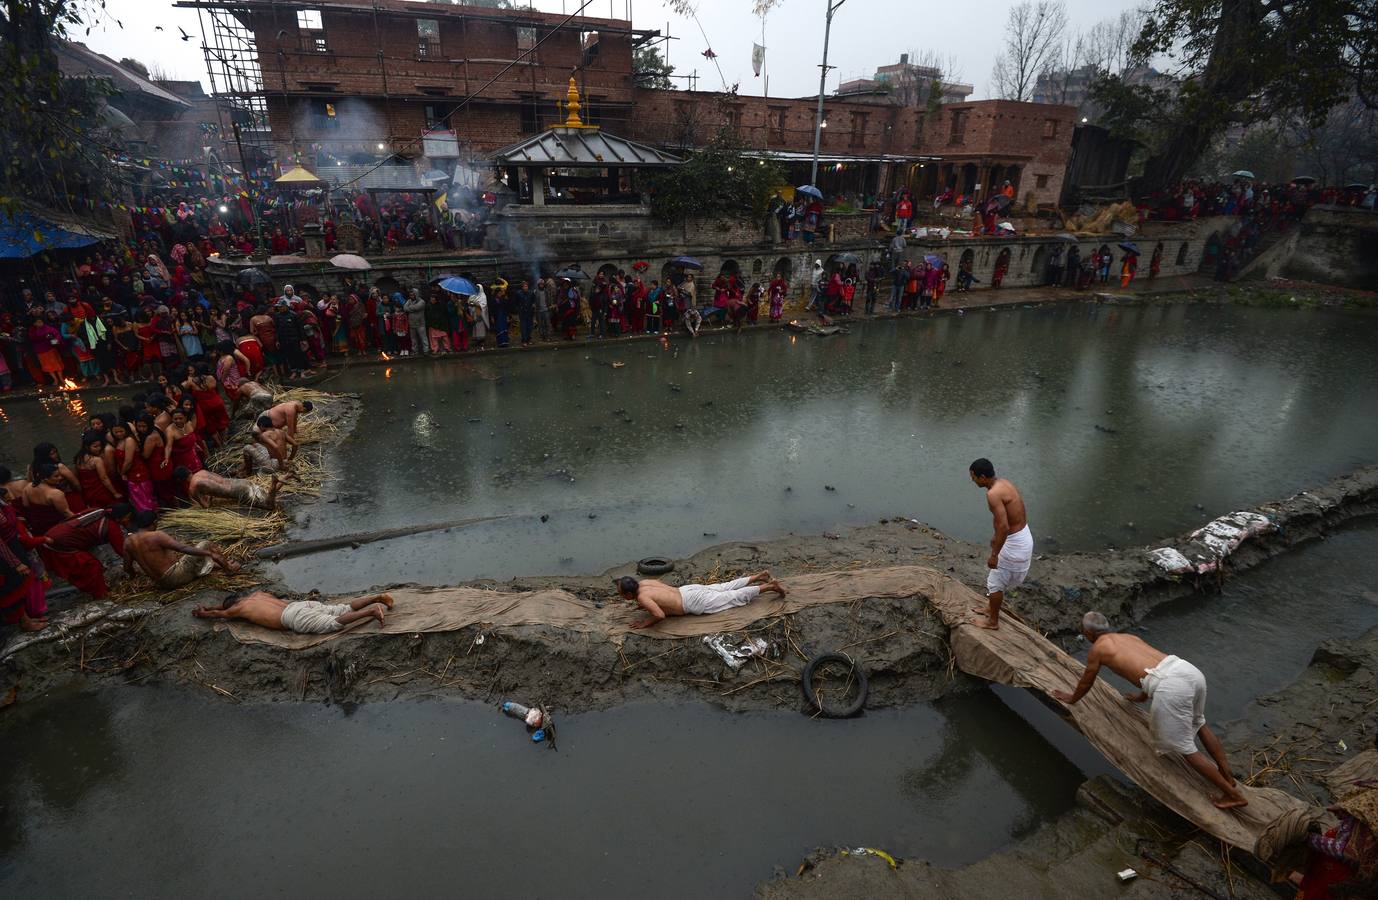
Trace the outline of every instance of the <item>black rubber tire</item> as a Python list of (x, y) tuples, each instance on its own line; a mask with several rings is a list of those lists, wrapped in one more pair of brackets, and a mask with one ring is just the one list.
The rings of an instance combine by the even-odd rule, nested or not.
[(652, 577), (666, 574), (673, 571), (675, 567), (674, 562), (663, 558), (649, 557), (638, 561), (637, 570), (639, 574)]
[[(806, 700), (822, 716), (828, 718), (846, 718), (856, 715), (864, 706), (868, 696), (869, 686), (867, 677), (861, 665), (846, 654), (828, 652), (814, 657), (806, 665), (801, 676), (801, 687)], [(826, 708), (820, 702), (813, 685), (813, 676), (817, 667), (826, 662), (841, 662), (850, 666), (857, 680), (858, 686), (856, 697), (847, 707), (838, 709)]]

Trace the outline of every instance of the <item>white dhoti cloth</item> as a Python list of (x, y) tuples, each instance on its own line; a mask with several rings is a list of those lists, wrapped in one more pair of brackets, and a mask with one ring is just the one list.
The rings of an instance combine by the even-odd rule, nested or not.
[(1160, 756), (1171, 753), (1188, 754), (1196, 752), (1195, 734), (1206, 724), (1204, 712), (1207, 688), (1203, 673), (1192, 664), (1173, 655), (1168, 655), (1156, 666), (1146, 671), (1141, 686), (1151, 699), (1150, 715), (1150, 731), (1154, 741), (1154, 749)]
[[(159, 587), (169, 589), (182, 587), (209, 573), (215, 562), (209, 557), (182, 555), (156, 581)], [(211, 542), (203, 540), (194, 545), (199, 549), (207, 549)]]
[(989, 570), (987, 580), (987, 595), (1012, 590), (1023, 583), (1031, 565), (1034, 544), (1031, 532), (1027, 524), (1018, 531), (1008, 535), (997, 557), (997, 568)]
[(691, 584), (680, 587), (683, 609), (686, 614), (703, 615), (745, 605), (761, 593), (758, 586), (748, 586), (750, 579), (743, 577), (730, 582), (710, 585)]
[(245, 507), (252, 508), (266, 509), (271, 508), (268, 499), (268, 491), (257, 483), (244, 479), (230, 479), (230, 493), (235, 502)]
[(251, 475), (259, 472), (276, 473), (280, 471), (281, 461), (271, 455), (266, 447), (258, 443), (248, 443), (244, 448), (251, 461)]
[(350, 604), (337, 604), (331, 605), (312, 600), (290, 602), (282, 611), (281, 623), (284, 629), (303, 634), (328, 634), (339, 630), (344, 627), (337, 619), (352, 610)]

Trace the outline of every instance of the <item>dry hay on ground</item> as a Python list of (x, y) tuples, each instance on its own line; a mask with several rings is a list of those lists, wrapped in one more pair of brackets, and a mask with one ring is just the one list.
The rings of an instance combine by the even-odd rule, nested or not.
[(277, 511), (262, 513), (245, 513), (226, 507), (212, 507), (208, 509), (192, 507), (165, 511), (159, 518), (159, 525), (188, 541), (208, 540), (227, 549), (241, 544), (250, 545), (241, 555), (247, 555), (249, 549), (276, 540), (285, 530), (287, 522), (285, 515)]
[(245, 571), (231, 574), (216, 568), (212, 572), (181, 587), (171, 590), (160, 588), (142, 574), (126, 578), (111, 586), (107, 599), (120, 605), (134, 605), (152, 600), (164, 605), (175, 603), (204, 591), (236, 593), (255, 587), (261, 583), (261, 579), (253, 572)]

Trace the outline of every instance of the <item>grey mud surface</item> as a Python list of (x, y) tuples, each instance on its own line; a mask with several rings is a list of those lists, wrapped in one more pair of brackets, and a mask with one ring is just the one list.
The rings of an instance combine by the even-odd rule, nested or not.
[[(141, 682), (152, 679), (206, 686), (222, 696), (360, 703), (432, 694), (484, 700), (512, 692), (570, 711), (599, 709), (644, 699), (706, 700), (730, 709), (794, 708), (800, 701), (796, 675), (805, 654), (843, 650), (862, 662), (871, 680), (870, 707), (933, 699), (967, 681), (952, 671), (945, 630), (920, 597), (818, 606), (783, 619), (759, 623), (756, 632), (779, 648), (778, 665), (753, 661), (734, 674), (703, 642), (629, 638), (621, 648), (607, 639), (540, 626), (487, 631), (479, 626), (442, 634), (350, 636), (297, 653), (237, 640), (190, 615), (193, 602), (219, 602), (219, 594), (209, 593), (191, 602), (152, 608), (140, 621), (97, 624), (15, 652), (0, 664), (0, 689), (18, 686), (21, 698), (83, 677)], [(767, 567), (777, 575), (910, 564), (938, 568), (983, 593), (987, 547), (953, 539), (908, 518), (898, 517), (843, 533), (717, 545), (676, 563), (671, 582), (714, 581)], [(1038, 555), (1026, 585), (1011, 596), (1008, 607), (1072, 651), (1081, 612), (1099, 608), (1120, 626), (1130, 625), (1161, 604), (1217, 588), (1217, 576), (1189, 579), (1166, 577), (1139, 550)], [(1378, 467), (1367, 467), (1322, 487), (1259, 508), (1282, 527), (1245, 543), (1228, 561), (1228, 570), (1241, 571), (1357, 517), (1378, 512)], [(543, 577), (471, 584), (510, 591), (558, 586), (598, 602), (618, 603), (609, 579), (635, 571), (631, 564), (591, 577)]]

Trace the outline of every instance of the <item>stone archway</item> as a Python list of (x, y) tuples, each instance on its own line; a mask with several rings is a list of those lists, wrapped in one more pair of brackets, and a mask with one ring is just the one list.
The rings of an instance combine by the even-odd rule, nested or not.
[(378, 288), (381, 296), (389, 298), (395, 293), (401, 291), (401, 286), (397, 279), (391, 276), (386, 275), (379, 278), (375, 281), (373, 286)]
[(963, 251), (959, 260), (959, 268), (965, 268), (969, 270), (974, 266), (975, 253), (973, 249), (968, 248)]
[(783, 277), (787, 282), (791, 279), (793, 268), (792, 260), (788, 257), (780, 257), (775, 263), (772, 270), (772, 274)]
[(1181, 267), (1186, 265), (1189, 245), (1188, 242), (1183, 242), (1180, 247), (1176, 259), (1176, 266)]
[(1045, 245), (1039, 245), (1035, 250), (1029, 270), (1030, 275), (1033, 276), (1034, 284), (1040, 284), (1046, 279), (1047, 261), (1049, 253), (1049, 248)]

